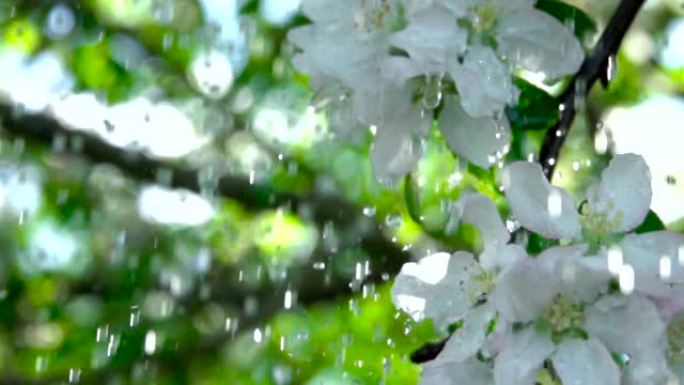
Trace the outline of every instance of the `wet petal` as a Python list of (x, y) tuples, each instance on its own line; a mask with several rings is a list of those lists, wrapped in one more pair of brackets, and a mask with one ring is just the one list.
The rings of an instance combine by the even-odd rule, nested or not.
[(499, 52), (507, 57), (514, 66), (530, 71), (544, 73), (547, 78), (553, 79), (577, 72), (584, 58), (584, 52), (579, 42), (571, 31), (554, 18), (546, 13), (530, 8), (502, 14), (499, 20), (496, 31)]
[(511, 135), (509, 122), (503, 113), (498, 120), (491, 117), (474, 118), (470, 115), (457, 103), (457, 99), (449, 97), (445, 99), (444, 108), (440, 116), (440, 129), (449, 146), (457, 155), (482, 168), (488, 168), (501, 159), (508, 150)]
[(423, 152), (423, 145), (424, 137), (428, 132), (432, 119), (432, 115), (424, 112), (416, 105), (405, 105), (399, 104), (396, 109), (384, 113), (382, 122), (378, 124), (376, 137), (371, 150), (371, 162), (376, 177), (381, 183), (392, 184), (404, 176), (413, 169)]
[(590, 338), (586, 340), (567, 338), (560, 343), (556, 352), (551, 359), (556, 372), (562, 381), (563, 385), (620, 385), (620, 375), (619, 370), (612, 358), (609, 351), (595, 338)]
[(575, 201), (565, 190), (551, 185), (545, 178), (540, 165), (527, 162), (514, 162), (504, 170), (502, 181), (513, 212), (523, 227), (540, 234), (545, 237), (553, 239), (566, 238), (570, 239), (578, 237), (581, 230), (579, 216), (575, 208)]
[(600, 339), (609, 350), (633, 355), (644, 349), (654, 346), (665, 336), (665, 325), (658, 314), (656, 307), (647, 297), (635, 294), (627, 297), (619, 295), (615, 295), (604, 297), (591, 306), (588, 310), (586, 315), (585, 324), (587, 331)]
[(623, 384), (628, 385), (649, 385), (672, 384), (668, 382), (669, 373), (668, 360), (665, 341), (661, 343), (652, 345), (641, 350), (632, 356), (630, 358)]
[(486, 303), (476, 307), (465, 317), (462, 325), (449, 339), (440, 355), (441, 358), (460, 363), (464, 362), (469, 358), (475, 356), (482, 346), (486, 339), (486, 335), (490, 322), (496, 317), (496, 310), (490, 303)]
[(421, 320), (426, 317), (432, 319), (439, 328), (444, 328), (464, 317), (466, 313), (475, 303), (480, 293), (478, 278), (482, 272), (473, 255), (465, 252), (458, 252), (452, 255), (445, 253), (437, 253), (424, 258), (417, 263), (406, 263), (397, 277), (392, 290), (392, 297), (396, 306), (406, 312), (416, 320)]
[(625, 232), (633, 229), (642, 223), (649, 211), (652, 196), (650, 171), (642, 156), (631, 154), (616, 155), (602, 174), (600, 183), (592, 187), (587, 196), (590, 208), (594, 212), (601, 212), (606, 213), (610, 222), (614, 222), (616, 226), (611, 229), (616, 232)]
[[(633, 234), (626, 236), (620, 244), (625, 262), (633, 266), (635, 271), (635, 289), (643, 293), (654, 296), (667, 296), (671, 292), (670, 283), (680, 284), (684, 283), (684, 267), (679, 261), (684, 260), (684, 256), (679, 254), (684, 251), (684, 234), (666, 231), (660, 231), (642, 234)], [(661, 271), (661, 265), (664, 259), (670, 267), (667, 278)]]
[(473, 117), (491, 117), (501, 113), (506, 105), (516, 102), (519, 92), (512, 82), (510, 72), (506, 65), (499, 59), (491, 48), (482, 46), (474, 46), (469, 49), (462, 63), (451, 67), (450, 73), (456, 84), (458, 92), (461, 96), (461, 104), (466, 113)]
[(534, 327), (530, 327), (510, 336), (506, 342), (504, 347), (495, 359), (494, 371), (495, 385), (528, 385), (533, 384), (538, 370), (540, 369), (543, 363), (555, 350), (555, 346), (549, 337), (539, 332)]
[(456, 60), (458, 55), (466, 49), (467, 31), (459, 27), (455, 21), (455, 15), (446, 7), (439, 5), (431, 5), (415, 12), (409, 16), (408, 24), (406, 28), (390, 36), (390, 43), (407, 52), (412, 59), (423, 66), (426, 71), (434, 71), (445, 72), (448, 63)]
[(538, 256), (535, 261), (540, 264), (544, 270), (549, 272), (559, 284), (559, 291), (578, 301), (587, 302), (592, 302), (601, 294), (606, 292), (612, 276), (608, 270), (604, 258), (593, 256), (585, 256), (587, 245), (577, 245), (575, 246), (556, 247), (548, 249)]
[(473, 194), (465, 193), (456, 203), (457, 210), (462, 214), (460, 216), (462, 221), (474, 225), (480, 232), (482, 238), (485, 243), (505, 244), (510, 238), (510, 234), (505, 226), (495, 205), (492, 200), (480, 194), (474, 193)]
[(493, 296), (495, 306), (505, 320), (512, 322), (528, 322), (535, 319), (548, 307), (559, 290), (559, 286), (555, 279), (540, 267), (533, 258), (526, 258), (500, 273)]
[(438, 358), (423, 365), (422, 369), (420, 385), (460, 385), (464, 384), (475, 385), (490, 385), (492, 382), (492, 371), (488, 365), (479, 361), (474, 357), (463, 363), (457, 363), (450, 360), (446, 360)]

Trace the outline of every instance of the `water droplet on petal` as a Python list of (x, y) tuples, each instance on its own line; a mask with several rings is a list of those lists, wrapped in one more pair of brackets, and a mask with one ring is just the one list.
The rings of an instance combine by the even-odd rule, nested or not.
[(423, 107), (427, 110), (432, 110), (438, 107), (442, 100), (442, 83), (444, 74), (439, 74), (437, 75), (426, 75), (425, 85), (425, 89), (423, 93), (422, 103)]

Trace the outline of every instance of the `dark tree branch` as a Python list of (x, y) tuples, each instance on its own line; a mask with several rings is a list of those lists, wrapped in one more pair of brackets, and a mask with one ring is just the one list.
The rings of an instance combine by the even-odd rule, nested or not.
[(540, 155), (540, 161), (547, 179), (551, 180), (562, 148), (569, 134), (577, 112), (577, 100), (586, 100), (589, 92), (598, 79), (606, 86), (611, 80), (613, 70), (616, 63), (616, 54), (625, 35), (634, 20), (645, 0), (622, 0), (592, 52), (585, 60), (569, 86), (560, 97), (560, 103), (561, 109), (559, 122), (547, 131)]
[[(551, 180), (561, 150), (569, 133), (577, 111), (577, 99), (586, 99), (588, 92), (598, 79), (607, 85), (610, 80), (609, 67), (615, 64), (615, 56), (624, 37), (645, 0), (622, 0), (590, 55), (586, 57), (577, 74), (575, 74), (570, 84), (560, 97), (561, 112), (559, 122), (547, 131), (539, 159), (547, 179)], [(425, 345), (411, 355), (411, 360), (415, 363), (423, 363), (435, 359), (443, 349), (448, 338), (437, 342)]]

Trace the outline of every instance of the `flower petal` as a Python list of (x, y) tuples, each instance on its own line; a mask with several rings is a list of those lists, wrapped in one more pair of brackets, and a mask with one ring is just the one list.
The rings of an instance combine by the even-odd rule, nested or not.
[(627, 371), (622, 384), (629, 385), (650, 385), (671, 384), (668, 380), (670, 373), (668, 363), (667, 351), (665, 341), (662, 341), (662, 343), (653, 345), (641, 350), (632, 356), (627, 367)]
[(468, 114), (457, 102), (455, 98), (447, 97), (445, 101), (444, 108), (440, 117), (440, 129), (448, 145), (457, 155), (482, 168), (489, 168), (497, 161), (501, 160), (509, 148), (511, 135), (509, 123), (506, 116), (502, 114), (498, 120), (490, 117), (475, 118)]
[(540, 165), (527, 162), (514, 162), (505, 169), (502, 180), (506, 195), (509, 200), (512, 211), (523, 227), (540, 234), (545, 237), (553, 239), (569, 238), (570, 239), (578, 237), (581, 231), (579, 216), (575, 208), (575, 201), (565, 190), (551, 185), (545, 178)]
[(492, 200), (478, 193), (469, 193), (465, 192), (454, 205), (454, 209), (459, 214), (456, 214), (462, 221), (473, 225), (478, 229), (482, 238), (485, 243), (506, 244), (510, 238), (510, 234), (503, 222), (499, 213), (495, 205)]
[(458, 252), (452, 255), (445, 253), (437, 253), (424, 258), (417, 263), (406, 263), (397, 277), (392, 288), (392, 297), (396, 306), (406, 312), (416, 320), (421, 320), (426, 317), (431, 318), (437, 327), (442, 329), (464, 317), (466, 313), (475, 303), (481, 292), (477, 278), (482, 272), (473, 255), (465, 252)]
[(554, 278), (540, 267), (533, 258), (526, 258), (514, 264), (499, 275), (493, 295), (493, 300), (497, 309), (505, 320), (512, 322), (528, 322), (534, 320), (548, 307), (559, 290), (559, 285)]
[(665, 325), (658, 314), (656, 307), (647, 297), (636, 294), (627, 297), (619, 295), (614, 295), (603, 297), (589, 308), (586, 314), (585, 327), (589, 333), (599, 338), (610, 351), (637, 355), (641, 350), (657, 345), (665, 335)]
[(438, 71), (445, 72), (449, 63), (457, 60), (457, 56), (464, 51), (466, 47), (467, 31), (458, 26), (455, 21), (456, 17), (448, 8), (438, 4), (434, 4), (417, 11), (409, 16), (408, 24), (406, 28), (393, 34), (390, 38), (391, 44), (407, 52), (412, 59), (423, 66), (426, 72)]
[(588, 248), (585, 244), (573, 246), (555, 247), (546, 250), (535, 259), (537, 263), (541, 264), (542, 268), (550, 274), (559, 285), (559, 291), (578, 301), (587, 302), (592, 302), (601, 294), (606, 292), (612, 276), (608, 270), (604, 259), (596, 256), (584, 256)]
[(625, 232), (633, 229), (642, 223), (649, 211), (652, 196), (650, 171), (642, 156), (631, 154), (615, 155), (602, 174), (600, 183), (590, 189), (587, 197), (590, 209), (594, 212), (602, 212), (607, 214), (608, 220), (615, 223), (614, 232)]
[(556, 352), (551, 358), (554, 369), (560, 378), (563, 385), (620, 385), (620, 373), (608, 350), (595, 338), (590, 338), (586, 340), (571, 338), (566, 338), (560, 344)]
[(486, 303), (476, 307), (465, 317), (462, 325), (449, 339), (439, 357), (455, 362), (463, 363), (469, 358), (475, 356), (482, 346), (486, 339), (486, 335), (490, 322), (496, 317), (496, 311), (490, 303)]
[[(670, 283), (680, 284), (684, 283), (684, 267), (679, 261), (684, 260), (684, 255), (680, 255), (680, 249), (684, 250), (684, 234), (666, 231), (660, 231), (642, 234), (632, 234), (625, 237), (620, 244), (622, 251), (624, 262), (633, 266), (635, 271), (635, 289), (645, 294), (660, 297), (669, 295), (671, 291)], [(667, 277), (662, 275), (661, 266), (663, 262), (667, 263), (670, 270)]]
[(533, 384), (538, 370), (540, 369), (543, 363), (555, 350), (555, 346), (548, 336), (539, 332), (533, 327), (529, 327), (521, 331), (510, 336), (505, 345), (495, 359), (494, 370), (495, 385), (528, 385)]
[[(367, 122), (377, 124), (377, 132), (374, 143), (371, 149), (371, 163), (376, 177), (381, 183), (392, 184), (412, 170), (422, 154), (424, 138), (428, 131), (432, 120), (432, 114), (424, 113), (419, 106), (411, 103), (409, 95), (410, 87), (388, 87), (382, 101), (367, 101), (366, 106), (370, 107), (375, 106), (380, 108), (380, 122)], [(355, 92), (355, 97), (360, 95)], [(354, 108), (358, 112), (359, 108)]]
[(423, 365), (422, 369), (420, 385), (460, 385), (464, 384), (475, 385), (490, 385), (492, 382), (492, 372), (488, 365), (479, 361), (474, 357), (463, 363), (458, 363), (447, 360), (442, 360), (439, 356), (438, 358)]
[(462, 63), (452, 66), (449, 72), (456, 83), (457, 90), (461, 96), (461, 104), (464, 110), (472, 117), (491, 117), (502, 113), (505, 106), (516, 102), (520, 92), (512, 83), (510, 71), (491, 48), (482, 46), (472, 46), (468, 51)]
[(533, 72), (543, 72), (547, 78), (553, 79), (577, 72), (584, 59), (584, 52), (579, 42), (572, 32), (557, 20), (544, 12), (530, 8), (502, 14), (498, 21), (496, 32), (499, 52), (507, 57), (514, 66)]

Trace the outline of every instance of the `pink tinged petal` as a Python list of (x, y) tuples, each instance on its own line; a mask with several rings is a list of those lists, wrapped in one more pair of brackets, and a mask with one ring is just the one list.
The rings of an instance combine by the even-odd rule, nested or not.
[(620, 374), (619, 369), (613, 360), (608, 350), (596, 338), (590, 338), (586, 340), (571, 338), (566, 338), (560, 344), (556, 352), (551, 358), (554, 369), (560, 378), (563, 385), (620, 385)]
[(554, 79), (559, 77), (576, 73), (579, 69), (584, 59), (584, 52), (579, 42), (572, 32), (557, 20), (546, 13), (531, 8), (512, 12), (504, 13), (500, 16), (496, 31), (499, 52), (507, 57), (510, 63), (519, 68), (534, 72), (544, 73), (547, 78)]
[(501, 159), (508, 151), (511, 135), (508, 119), (502, 114), (498, 120), (491, 117), (475, 118), (465, 112), (461, 105), (457, 104), (457, 98), (445, 98), (445, 105), (440, 117), (440, 129), (449, 146), (457, 155), (482, 168), (488, 168)]
[(503, 113), (504, 106), (517, 102), (519, 92), (512, 82), (510, 72), (506, 65), (499, 59), (491, 48), (482, 46), (472, 46), (468, 51), (462, 63), (452, 66), (449, 72), (456, 84), (457, 90), (461, 97), (461, 104), (465, 112), (472, 117), (492, 117)]
[(457, 60), (458, 55), (462, 53), (466, 47), (467, 31), (458, 26), (456, 22), (456, 17), (447, 7), (435, 4), (419, 10), (409, 16), (408, 26), (390, 37), (391, 44), (407, 52), (412, 59), (421, 65), (427, 71), (446, 72), (448, 64)]
[(604, 212), (608, 214), (608, 219), (618, 225), (611, 230), (615, 232), (625, 232), (633, 229), (642, 223), (649, 211), (652, 197), (650, 169), (641, 156), (632, 154), (615, 155), (602, 174), (600, 183), (591, 188), (587, 197), (590, 209), (594, 212)]
[(559, 291), (559, 284), (551, 275), (539, 266), (533, 258), (526, 258), (500, 273), (493, 296), (495, 306), (505, 320), (512, 322), (528, 322), (536, 319), (551, 303), (554, 297)]
[(540, 165), (527, 162), (515, 162), (508, 166), (503, 172), (502, 181), (506, 195), (509, 200), (512, 211), (522, 226), (547, 238), (556, 239), (573, 239), (579, 237), (581, 230), (579, 215), (576, 210), (574, 200), (567, 191), (551, 185), (545, 178)]
[(510, 336), (503, 348), (496, 357), (494, 367), (494, 376), (496, 385), (529, 385), (533, 384), (538, 371), (542, 366), (543, 362), (554, 352), (555, 346), (548, 336), (539, 332), (533, 327), (530, 327)]
[(424, 258), (417, 263), (408, 263), (403, 266), (392, 287), (392, 297), (396, 306), (406, 312), (417, 321), (430, 317), (439, 328), (445, 328), (449, 325), (463, 318), (467, 312), (476, 302), (480, 293), (480, 284), (477, 279), (482, 272), (473, 255), (465, 252), (458, 252), (452, 255), (445, 253), (437, 253)]
[(487, 303), (476, 307), (465, 317), (462, 325), (449, 339), (440, 355), (440, 359), (463, 363), (468, 359), (475, 356), (483, 345), (487, 337), (486, 335), (489, 325), (496, 315), (496, 311), (491, 304)]
[(438, 358), (423, 365), (422, 369), (420, 385), (492, 385), (492, 371), (488, 365), (479, 361), (474, 357), (463, 363), (459, 363), (438, 357)]
[(665, 336), (665, 325), (658, 313), (655, 304), (645, 296), (636, 294), (628, 296), (614, 295), (603, 297), (589, 308), (586, 314), (585, 323), (586, 330), (592, 335), (600, 339), (610, 351), (634, 355), (643, 350), (658, 344)]

